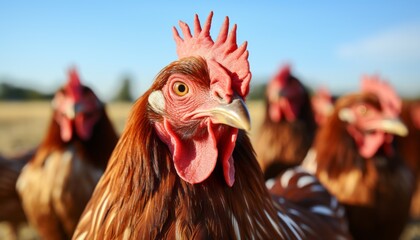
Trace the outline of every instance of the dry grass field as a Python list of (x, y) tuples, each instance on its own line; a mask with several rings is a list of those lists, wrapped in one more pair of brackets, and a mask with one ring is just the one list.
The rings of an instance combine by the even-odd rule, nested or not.
[[(6, 156), (15, 154), (32, 149), (38, 145), (42, 139), (51, 118), (51, 108), (49, 102), (0, 102), (0, 153)], [(131, 107), (131, 103), (112, 103), (107, 106), (107, 111), (118, 132), (121, 133), (124, 128)], [(264, 115), (265, 108), (262, 102), (254, 102), (250, 101), (248, 105), (250, 111), (252, 122), (252, 128), (250, 134), (251, 140), (258, 129)], [(19, 239), (28, 240), (33, 240), (38, 239), (33, 230), (27, 226), (21, 228)], [(408, 230), (402, 239), (420, 239), (420, 225)], [(0, 226), (0, 240), (7, 239), (6, 234), (7, 229), (4, 224)], [(408, 237), (413, 235), (413, 231), (417, 232), (417, 238)]]

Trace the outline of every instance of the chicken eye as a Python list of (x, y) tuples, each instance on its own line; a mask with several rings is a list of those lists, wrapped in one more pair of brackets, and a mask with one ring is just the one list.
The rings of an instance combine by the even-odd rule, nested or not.
[(185, 83), (181, 82), (175, 82), (173, 86), (173, 89), (175, 93), (179, 96), (183, 96), (187, 94), (189, 90), (188, 86)]
[(365, 105), (361, 105), (359, 108), (359, 111), (362, 116), (366, 116), (368, 114), (368, 110), (366, 106)]

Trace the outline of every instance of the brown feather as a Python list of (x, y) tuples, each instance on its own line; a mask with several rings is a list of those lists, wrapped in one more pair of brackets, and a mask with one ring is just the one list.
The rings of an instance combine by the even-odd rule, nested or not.
[(27, 222), (27, 219), (23, 210), (21, 201), (16, 189), (16, 182), (22, 169), (29, 160), (33, 157), (35, 153), (35, 148), (26, 152), (14, 156), (10, 156), (6, 157), (0, 156), (0, 222), (7, 222), (11, 228), (11, 239), (17, 239), (18, 233), (18, 227), (22, 224)]

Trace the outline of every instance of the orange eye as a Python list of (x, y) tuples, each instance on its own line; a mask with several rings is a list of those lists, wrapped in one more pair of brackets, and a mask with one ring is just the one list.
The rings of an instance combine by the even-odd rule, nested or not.
[(359, 112), (360, 112), (362, 116), (366, 116), (368, 114), (368, 110), (366, 106), (365, 105), (361, 105), (359, 108)]
[(181, 82), (175, 82), (173, 86), (173, 89), (176, 95), (177, 94), (179, 96), (183, 96), (187, 94), (189, 90), (188, 86), (185, 83)]

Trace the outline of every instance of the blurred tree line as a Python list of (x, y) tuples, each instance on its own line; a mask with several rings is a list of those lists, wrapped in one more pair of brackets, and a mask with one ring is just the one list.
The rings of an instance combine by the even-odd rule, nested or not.
[(131, 79), (127, 77), (125, 77), (122, 82), (121, 88), (120, 89), (117, 93), (113, 99), (113, 101), (120, 102), (132, 102), (133, 100), (133, 98), (131, 94)]
[(264, 99), (266, 88), (267, 84), (265, 83), (257, 83), (259, 84), (255, 84), (251, 85), (250, 91), (248, 96), (247, 99), (252, 100), (259, 100)]
[[(18, 101), (41, 100), (50, 100), (54, 97), (54, 93), (43, 93), (39, 91), (29, 88), (16, 86), (10, 83), (6, 82), (2, 82), (0, 85), (0, 101)], [(119, 90), (116, 94), (111, 101), (120, 102), (132, 102), (133, 98), (131, 94), (131, 78), (125, 77), (122, 82)]]
[(47, 94), (31, 89), (20, 87), (18, 87), (8, 83), (0, 83), (0, 100), (43, 100), (52, 99), (53, 95), (52, 93)]

